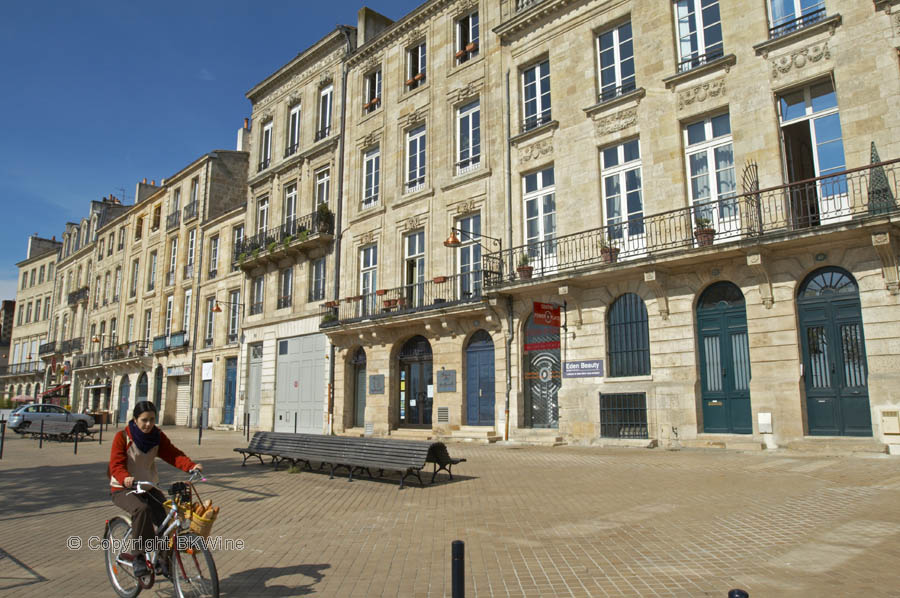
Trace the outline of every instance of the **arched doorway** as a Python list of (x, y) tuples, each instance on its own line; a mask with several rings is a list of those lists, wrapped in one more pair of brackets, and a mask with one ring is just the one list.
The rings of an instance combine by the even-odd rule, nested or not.
[(154, 397), (153, 402), (159, 412), (161, 405), (163, 382), (163, 369), (161, 365), (158, 365), (155, 371), (154, 392)]
[(702, 293), (696, 309), (700, 368), (703, 432), (711, 433), (753, 434), (750, 391), (751, 368), (749, 354), (745, 300), (740, 288), (731, 282), (723, 281), (712, 284)]
[(494, 364), (494, 344), (489, 334), (484, 330), (478, 330), (471, 338), (466, 349), (466, 412), (468, 425), (487, 426), (493, 426), (495, 421)]
[(858, 286), (851, 274), (837, 267), (826, 267), (810, 273), (800, 286), (797, 298), (806, 398), (808, 429), (810, 435), (872, 436), (871, 419), (868, 395), (866, 350)]
[(130, 377), (126, 375), (121, 378), (119, 393), (119, 403), (117, 421), (124, 424), (128, 419), (128, 411), (130, 395)]
[(557, 428), (559, 423), (558, 394), (562, 384), (561, 375), (560, 340), (559, 328), (538, 323), (533, 320), (535, 315), (531, 314), (526, 322), (524, 340), (525, 426), (537, 428)]
[(148, 377), (146, 372), (142, 372), (139, 377), (136, 385), (135, 402), (147, 401), (148, 391)]
[(361, 346), (354, 354), (350, 362), (353, 374), (353, 427), (364, 427), (365, 423), (366, 389), (366, 384), (367, 376), (366, 371), (367, 359), (365, 350)]
[(400, 381), (399, 386), (399, 421), (401, 427), (430, 427), (432, 422), (433, 385), (432, 374), (432, 352), (429, 341), (421, 336), (415, 336), (405, 343), (401, 349), (398, 357)]

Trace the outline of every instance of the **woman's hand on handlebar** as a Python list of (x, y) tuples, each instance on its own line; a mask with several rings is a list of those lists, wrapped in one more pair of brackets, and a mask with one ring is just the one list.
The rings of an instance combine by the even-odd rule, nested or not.
[(129, 476), (124, 479), (124, 487), (129, 488), (133, 487), (133, 484), (135, 479), (133, 476)]

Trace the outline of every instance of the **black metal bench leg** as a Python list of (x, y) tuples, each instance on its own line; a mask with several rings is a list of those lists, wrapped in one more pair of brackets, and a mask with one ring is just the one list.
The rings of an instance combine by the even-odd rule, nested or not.
[(348, 467), (349, 472), (348, 481), (348, 482), (352, 482), (353, 481), (353, 477), (354, 469), (356, 468), (350, 467)]
[(435, 483), (434, 482), (436, 476), (436, 474), (439, 470), (438, 469), (437, 463), (435, 463), (434, 466), (433, 474), (431, 479), (431, 483)]
[(334, 473), (335, 467), (332, 463), (331, 468), (329, 480), (334, 478)]
[(257, 457), (262, 465), (265, 465), (264, 461), (262, 457), (263, 456), (256, 454), (258, 455), (253, 455)]
[(416, 470), (415, 473), (416, 476), (420, 484), (420, 487), (424, 487), (424, 485), (420, 476), (420, 470)]

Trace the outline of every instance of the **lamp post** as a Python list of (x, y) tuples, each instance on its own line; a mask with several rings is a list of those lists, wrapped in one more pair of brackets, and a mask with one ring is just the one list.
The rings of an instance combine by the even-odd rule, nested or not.
[[(480, 233), (474, 233), (454, 227), (450, 227), (451, 234), (444, 242), (444, 246), (453, 249), (461, 247), (464, 242), (471, 242), (476, 244), (484, 250), (487, 250), (478, 239), (485, 238), (495, 243), (498, 247), (498, 252), (502, 254), (502, 243), (501, 239)], [(503, 275), (502, 271), (503, 265), (502, 255), (499, 261), (500, 269), (499, 276), (501, 280)], [(455, 236), (458, 232), (460, 237)]]

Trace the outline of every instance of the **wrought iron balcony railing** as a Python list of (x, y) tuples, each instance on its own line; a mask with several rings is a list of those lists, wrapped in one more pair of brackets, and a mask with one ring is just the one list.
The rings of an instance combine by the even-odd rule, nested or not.
[(216, 278), (217, 276), (217, 269), (210, 269), (208, 272), (208, 280), (212, 280)]
[(267, 251), (275, 244), (274, 249), (278, 250), (278, 246), (286, 247), (296, 242), (302, 242), (315, 235), (323, 234), (334, 235), (334, 224), (333, 215), (329, 212), (329, 217), (323, 217), (318, 211), (304, 216), (295, 217), (280, 225), (266, 230), (250, 237), (246, 237), (234, 246), (233, 261), (238, 262), (243, 258), (253, 257), (254, 252)]
[(548, 109), (538, 114), (530, 116), (524, 119), (522, 123), (521, 130), (523, 133), (552, 121), (551, 110)]
[(76, 351), (81, 351), (83, 347), (83, 339), (84, 338), (80, 337), (62, 341), (61, 340), (59, 352), (62, 354), (67, 354), (72, 353)]
[[(168, 271), (165, 278), (166, 282), (166, 286), (171, 286), (175, 284), (175, 273), (174, 269), (169, 271)], [(150, 289), (148, 288), (148, 290), (152, 290)]]
[(179, 226), (180, 220), (180, 211), (175, 211), (167, 215), (166, 222), (166, 230), (168, 231), (173, 229)]
[(292, 303), (292, 296), (288, 295), (284, 296), (279, 296), (277, 300), (277, 309), (281, 309), (291, 307)]
[(249, 315), (257, 315), (262, 313), (263, 309), (263, 301), (258, 301), (260, 302), (255, 302), (250, 304)]
[(287, 146), (284, 153), (284, 158), (288, 158), (297, 152), (300, 143), (294, 143)]
[(789, 20), (776, 21), (773, 26), (769, 30), (769, 39), (775, 39), (794, 32), (825, 19), (826, 15), (826, 9), (823, 1), (813, 7), (807, 8), (804, 13), (797, 17)]
[(40, 346), (39, 351), (40, 356), (55, 354), (58, 346), (57, 342), (53, 341), (54, 342), (47, 342)]
[(183, 209), (183, 218), (184, 222), (186, 222), (196, 217), (197, 217), (199, 204), (198, 200), (194, 200), (185, 205)]
[(439, 276), (429, 280), (390, 289), (380, 290), (324, 303), (320, 312), (323, 317), (322, 326), (334, 324), (342, 324), (369, 319), (383, 318), (444, 308), (467, 303), (480, 301), (482, 294), (482, 286), (481, 271), (476, 271), (449, 276)]
[(319, 141), (328, 137), (330, 133), (331, 128), (330, 126), (326, 126), (317, 130), (315, 133), (314, 141)]
[(39, 360), (34, 360), (27, 362), (0, 366), (0, 376), (11, 375), (19, 375), (43, 372), (45, 368), (44, 362)]
[(271, 158), (268, 157), (261, 160), (258, 165), (258, 170), (256, 171), (260, 172), (265, 170), (269, 167), (271, 162)]
[(149, 355), (149, 347), (150, 343), (147, 341), (134, 341), (132, 342), (119, 344), (108, 347), (101, 350), (102, 362), (108, 362), (145, 357)]
[(238, 335), (236, 332), (232, 332), (228, 334), (227, 339), (228, 344), (233, 344), (238, 342)]
[(193, 274), (194, 264), (186, 264), (183, 268), (183, 279), (187, 280), (192, 278)]
[(705, 54), (693, 54), (681, 60), (678, 65), (678, 73), (683, 73), (716, 60), (724, 56), (724, 51), (721, 44), (716, 47), (709, 48)]
[(604, 87), (599, 94), (598, 100), (600, 103), (609, 101), (632, 92), (636, 90), (636, 83), (634, 77), (628, 81), (617, 87), (612, 86)]
[(805, 233), (819, 226), (862, 220), (898, 211), (897, 195), (900, 163), (898, 159), (770, 188), (648, 216), (638, 217), (581, 232), (544, 240), (483, 255), (482, 260), (485, 287), (490, 288), (582, 269), (608, 266), (622, 261), (648, 259), (705, 246), (743, 239), (764, 239), (768, 236)]
[(68, 294), (68, 305), (72, 306), (76, 304), (81, 301), (88, 301), (90, 292), (89, 287), (85, 286), (77, 290)]

